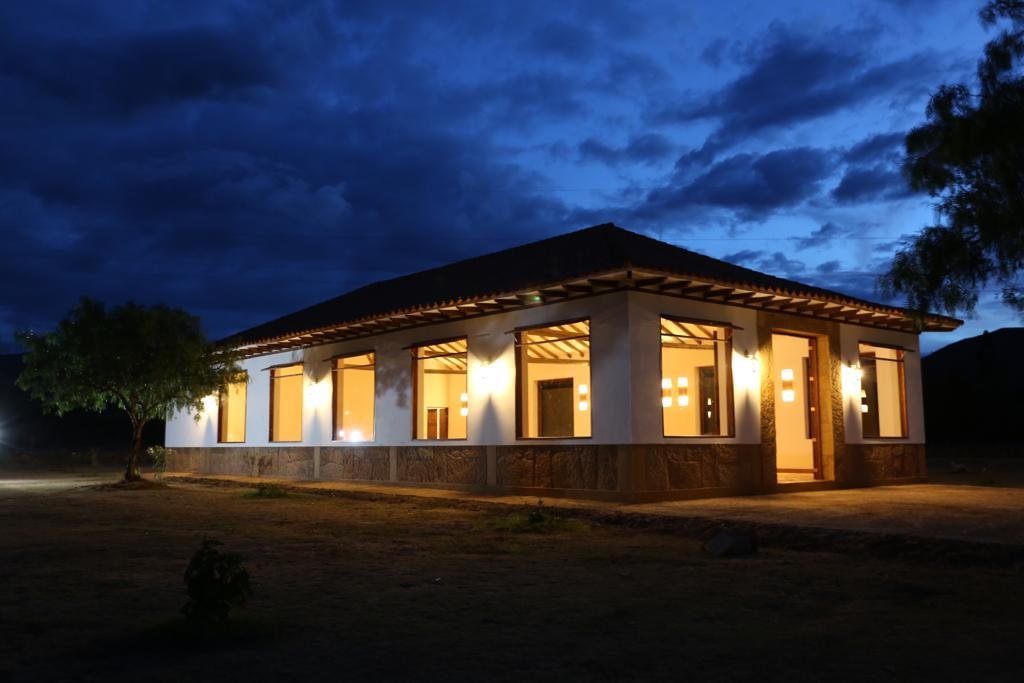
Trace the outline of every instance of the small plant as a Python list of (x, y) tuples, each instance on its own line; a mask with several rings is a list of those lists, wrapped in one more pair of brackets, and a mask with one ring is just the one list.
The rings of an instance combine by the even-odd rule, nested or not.
[(287, 489), (278, 484), (272, 483), (258, 483), (255, 489), (247, 494), (248, 497), (259, 498), (283, 498), (288, 496)]
[(187, 621), (195, 625), (206, 626), (222, 623), (227, 619), (232, 608), (243, 605), (253, 593), (248, 572), (242, 565), (240, 556), (233, 553), (222, 553), (216, 547), (223, 544), (217, 540), (204, 538), (200, 546), (190, 561), (184, 575), (184, 581), (189, 598), (181, 610)]
[(145, 452), (151, 460), (154, 473), (154, 477), (157, 481), (162, 479), (168, 465), (168, 461), (174, 454), (173, 450), (162, 446), (149, 446)]
[(537, 506), (528, 513), (527, 520), (530, 525), (543, 525), (549, 519), (543, 508), (543, 500), (538, 498)]

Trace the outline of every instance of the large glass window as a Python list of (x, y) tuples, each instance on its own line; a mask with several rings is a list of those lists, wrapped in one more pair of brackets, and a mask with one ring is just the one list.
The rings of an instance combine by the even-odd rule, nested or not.
[(664, 436), (726, 436), (732, 433), (731, 348), (731, 328), (713, 323), (661, 317), (661, 403), (663, 422)]
[(356, 442), (369, 441), (374, 440), (375, 361), (374, 352), (344, 356), (335, 359), (333, 370), (333, 440)]
[(299, 364), (270, 368), (270, 442), (296, 442), (302, 440), (303, 384), (303, 366)]
[(589, 321), (584, 320), (518, 331), (516, 335), (517, 351), (517, 375), (518, 407), (517, 434), (518, 438), (566, 438), (591, 436), (591, 405)]
[(467, 372), (468, 360), (468, 346), (466, 337), (414, 347), (415, 404), (414, 438), (436, 440), (467, 438), (468, 394)]
[(218, 430), (218, 442), (225, 443), (240, 443), (245, 441), (246, 401), (248, 376), (243, 373), (237, 380), (228, 384), (221, 391), (219, 397)]
[(904, 350), (861, 343), (859, 347), (859, 360), (861, 371), (861, 401), (862, 435), (869, 438), (894, 437), (905, 437), (907, 433), (905, 395)]

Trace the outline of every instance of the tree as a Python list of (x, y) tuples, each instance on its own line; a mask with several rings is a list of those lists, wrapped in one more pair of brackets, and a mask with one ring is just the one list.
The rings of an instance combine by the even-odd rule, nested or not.
[(240, 373), (234, 351), (217, 347), (207, 341), (197, 318), (183, 311), (160, 305), (149, 307), (129, 303), (107, 310), (102, 303), (85, 298), (48, 334), (21, 332), (16, 337), (29, 350), (24, 359), (24, 368), (17, 380), (18, 386), (43, 403), (44, 410), (62, 415), (76, 408), (100, 412), (111, 406), (126, 412), (131, 424), (132, 439), (125, 472), (125, 480), (137, 479), (143, 429), (153, 419), (164, 417), (172, 410), (186, 409), (200, 414), (203, 398), (218, 391)]
[(891, 295), (905, 294), (909, 307), (921, 313), (939, 308), (952, 314), (959, 310), (970, 312), (977, 305), (979, 290), (992, 281), (1001, 287), (1003, 301), (1024, 315), (1024, 286), (1020, 280), (1024, 267), (1024, 39), (1024, 0), (989, 0), (980, 13), (981, 22), (988, 27), (1005, 20), (1010, 25), (988, 43), (978, 66), (978, 90), (974, 93), (964, 84), (941, 86), (931, 98), (926, 111), (927, 121), (906, 136), (903, 170), (913, 188), (937, 198), (937, 224), (926, 227), (901, 248), (881, 280), (882, 290)]

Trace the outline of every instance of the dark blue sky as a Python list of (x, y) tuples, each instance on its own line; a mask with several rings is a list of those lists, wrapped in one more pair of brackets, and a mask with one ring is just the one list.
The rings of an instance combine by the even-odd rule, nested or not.
[[(933, 219), (929, 198), (910, 194), (898, 172), (903, 133), (922, 120), (928, 95), (939, 83), (970, 79), (987, 37), (976, 18), (981, 2), (928, 0), (730, 2), (358, 2), (12, 1), (0, 4), (0, 337), (8, 349), (14, 329), (49, 329), (82, 294), (110, 301), (167, 302), (200, 314), (211, 336), (224, 335), (372, 281), (608, 220), (755, 269), (877, 299), (873, 283), (900, 239)], [(925, 349), (1017, 320), (988, 293), (962, 333), (924, 338)]]

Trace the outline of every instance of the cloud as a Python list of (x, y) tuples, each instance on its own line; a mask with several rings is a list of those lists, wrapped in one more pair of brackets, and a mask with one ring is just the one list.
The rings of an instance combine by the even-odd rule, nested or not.
[(547, 23), (537, 29), (532, 35), (529, 42), (530, 46), (541, 52), (555, 55), (572, 60), (582, 60), (592, 57), (599, 45), (595, 36), (588, 26), (562, 20), (555, 20)]
[(669, 216), (674, 213), (695, 208), (713, 208), (733, 213), (747, 220), (761, 220), (777, 210), (798, 205), (816, 194), (822, 182), (831, 174), (830, 153), (820, 149), (799, 147), (771, 151), (764, 154), (745, 153), (733, 155), (715, 163), (703, 173), (688, 179), (681, 177), (668, 184), (653, 190), (633, 212), (639, 217), (649, 219)]
[(846, 204), (870, 201), (902, 199), (913, 195), (904, 177), (900, 172), (885, 164), (878, 164), (871, 167), (852, 167), (847, 170), (837, 186), (832, 190), (831, 195), (837, 202)]
[[(340, 26), (311, 2), (287, 20), (263, 22), (262, 15), (217, 14), (204, 25), (206, 7), (163, 28), (134, 26), (128, 12), (113, 37), (51, 22), (44, 11), (22, 18), (20, 29), (55, 50), (27, 50), (28, 40), (0, 42), (6, 78), (0, 78), (0, 98), (11, 104), (0, 110), (0, 232), (15, 249), (0, 249), (0, 285), (7, 303), (0, 326), (0, 337), (9, 340), (12, 329), (47, 329), (84, 294), (109, 301), (168, 302), (200, 314), (215, 338), (373, 281), (567, 230), (567, 206), (546, 193), (540, 175), (500, 158), (490, 137), (451, 124), (469, 117), (546, 115), (573, 104), (576, 92), (556, 76), (537, 70), (520, 71), (499, 82), (449, 85), (428, 102), (423, 71), (396, 41), (374, 48), (358, 26)], [(332, 41), (348, 31), (357, 37), (339, 48)], [(359, 66), (381, 59), (378, 69), (363, 72)], [(394, 41), (413, 39), (394, 28)]]
[(815, 271), (821, 274), (825, 274), (826, 275), (835, 273), (840, 269), (841, 265), (838, 260), (830, 260), (820, 264), (815, 267)]
[(801, 261), (788, 258), (783, 252), (775, 252), (770, 255), (763, 258), (758, 261), (758, 269), (764, 272), (788, 278), (796, 278), (806, 270), (806, 264)]
[(128, 113), (160, 103), (196, 99), (218, 99), (242, 96), (260, 87), (272, 87), (279, 76), (270, 54), (260, 55), (263, 45), (251, 36), (208, 26), (198, 26), (140, 33), (96, 42), (73, 39), (48, 40), (35, 35), (5, 31), (0, 42), (0, 70), (29, 92), (85, 110), (119, 113)]
[(595, 160), (613, 167), (625, 163), (633, 163), (652, 164), (665, 159), (671, 156), (673, 145), (667, 137), (656, 133), (650, 133), (632, 137), (624, 147), (616, 147), (610, 146), (592, 137), (588, 137), (580, 144), (578, 150), (582, 159)]
[(763, 257), (764, 252), (759, 250), (751, 250), (747, 249), (725, 255), (722, 260), (738, 265), (745, 265), (756, 262)]
[[(876, 61), (871, 32), (865, 29), (835, 29), (812, 35), (796, 30), (785, 24), (773, 23), (758, 44), (748, 50), (745, 71), (732, 81), (695, 102), (686, 101), (660, 108), (654, 115), (655, 121), (686, 123), (707, 119), (719, 124), (706, 143), (716, 150), (723, 150), (754, 134), (817, 119), (882, 96), (891, 96), (917, 84), (939, 70), (935, 55), (921, 52), (886, 62)], [(705, 50), (707, 59), (720, 60), (724, 45), (713, 43)]]
[(873, 134), (846, 149), (842, 156), (843, 161), (849, 164), (862, 165), (883, 161), (898, 162), (902, 155), (905, 133), (899, 132)]
[(827, 222), (803, 238), (797, 238), (797, 249), (804, 250), (814, 248), (819, 248), (831, 245), (835, 241), (849, 235), (850, 231), (832, 222)]

